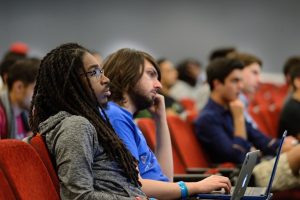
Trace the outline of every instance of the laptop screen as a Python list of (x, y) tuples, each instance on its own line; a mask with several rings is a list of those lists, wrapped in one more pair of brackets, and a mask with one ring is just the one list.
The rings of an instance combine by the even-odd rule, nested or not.
[(276, 156), (274, 165), (272, 171), (270, 178), (270, 180), (266, 190), (266, 193), (264, 194), (268, 195), (270, 192), (272, 185), (273, 180), (275, 176), (278, 163), (282, 147), (284, 140), (287, 134), (287, 130), (285, 130), (282, 136), (279, 147), (277, 151), (277, 155)]

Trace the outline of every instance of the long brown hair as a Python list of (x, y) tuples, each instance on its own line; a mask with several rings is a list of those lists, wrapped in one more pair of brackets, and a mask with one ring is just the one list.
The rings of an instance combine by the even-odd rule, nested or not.
[(145, 52), (127, 48), (123, 48), (112, 54), (105, 59), (103, 63), (103, 67), (105, 71), (107, 77), (111, 80), (110, 89), (112, 93), (110, 97), (111, 100), (121, 105), (124, 98), (124, 92), (129, 92), (130, 93), (137, 83), (142, 76), (145, 68), (144, 63), (145, 60), (149, 61), (155, 68), (158, 74), (158, 78), (160, 81), (160, 72), (159, 67), (155, 60), (152, 56)]

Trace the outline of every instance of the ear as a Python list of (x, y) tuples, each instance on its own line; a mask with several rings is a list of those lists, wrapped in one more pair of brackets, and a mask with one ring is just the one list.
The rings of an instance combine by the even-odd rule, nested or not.
[(218, 80), (217, 79), (213, 80), (213, 85), (216, 90), (220, 85), (224, 85)]
[(298, 77), (294, 79), (294, 85), (296, 88), (296, 90), (300, 90), (300, 77)]
[(3, 76), (3, 83), (7, 84), (7, 73), (4, 73)]

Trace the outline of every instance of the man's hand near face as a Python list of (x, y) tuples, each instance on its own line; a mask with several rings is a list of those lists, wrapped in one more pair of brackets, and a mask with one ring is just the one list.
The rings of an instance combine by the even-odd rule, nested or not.
[(156, 94), (154, 101), (154, 104), (148, 109), (154, 117), (156, 119), (160, 119), (161, 117), (165, 117), (166, 113), (164, 98), (164, 96), (160, 94)]
[(156, 146), (155, 153), (158, 160), (164, 173), (170, 180), (172, 183), (173, 177), (173, 161), (172, 152), (171, 140), (166, 118), (166, 112), (165, 107), (164, 96), (160, 94), (156, 94), (154, 102), (154, 104), (148, 109), (152, 114), (154, 118), (156, 125), (157, 130), (156, 133)]
[(234, 123), (234, 135), (242, 138), (247, 139), (247, 135), (245, 122), (244, 113), (244, 106), (242, 102), (238, 99), (235, 100), (230, 102), (229, 104), (229, 108), (232, 114)]

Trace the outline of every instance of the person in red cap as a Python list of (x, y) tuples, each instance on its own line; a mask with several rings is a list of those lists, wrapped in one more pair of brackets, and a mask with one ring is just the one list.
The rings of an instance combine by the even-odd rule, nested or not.
[(19, 54), (27, 55), (29, 48), (27, 44), (22, 42), (16, 42), (12, 44), (11, 43), (11, 47), (10, 45), (9, 51), (14, 53)]

